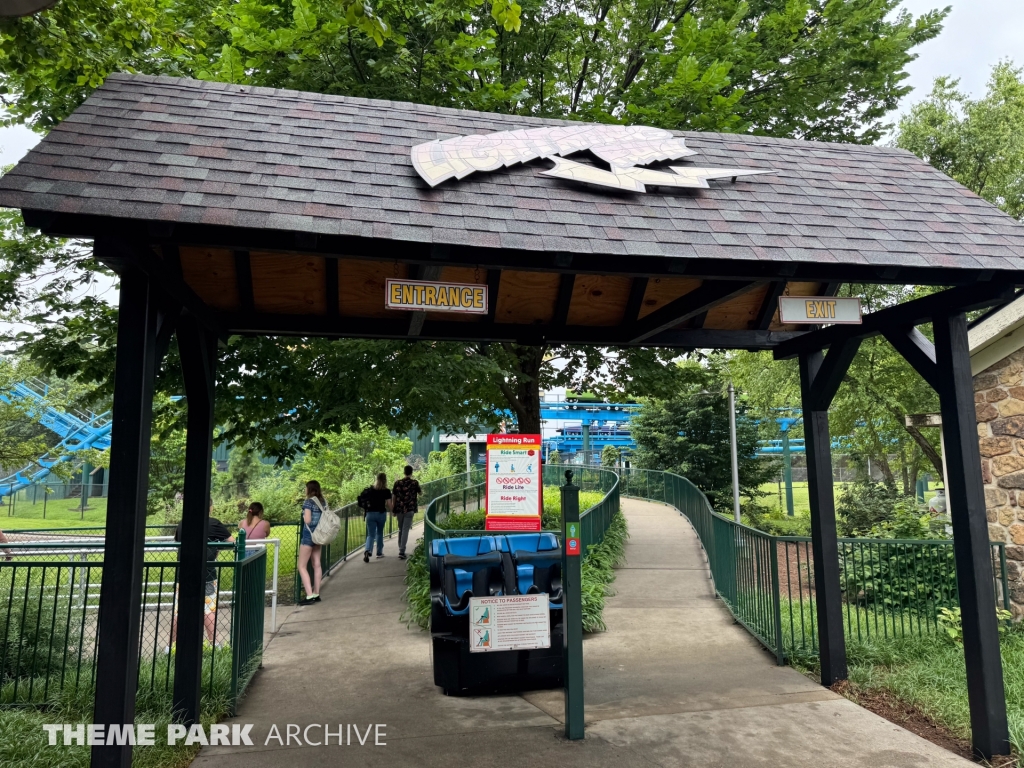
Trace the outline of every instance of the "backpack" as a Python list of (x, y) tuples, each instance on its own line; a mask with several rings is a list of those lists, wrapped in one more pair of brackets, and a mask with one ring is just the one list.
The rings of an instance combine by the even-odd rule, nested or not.
[(312, 497), (315, 503), (321, 511), (321, 515), (316, 527), (311, 534), (311, 538), (314, 544), (319, 545), (331, 544), (337, 536), (340, 529), (341, 522), (337, 514), (333, 511), (325, 508), (316, 497)]
[(372, 486), (367, 486), (360, 494), (357, 499), (356, 503), (364, 512), (364, 513), (369, 511), (372, 503), (370, 494), (372, 490)]

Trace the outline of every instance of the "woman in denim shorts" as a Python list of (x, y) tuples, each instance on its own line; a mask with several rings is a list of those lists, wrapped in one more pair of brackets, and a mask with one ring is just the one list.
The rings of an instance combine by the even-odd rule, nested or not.
[[(306, 483), (306, 498), (302, 506), (302, 527), (298, 563), (299, 573), (306, 596), (298, 605), (308, 605), (322, 601), (319, 595), (322, 575), (321, 560), (321, 546), (313, 543), (312, 537), (326, 505), (319, 482), (314, 480)], [(313, 567), (313, 578), (311, 583), (307, 565), (312, 560)]]

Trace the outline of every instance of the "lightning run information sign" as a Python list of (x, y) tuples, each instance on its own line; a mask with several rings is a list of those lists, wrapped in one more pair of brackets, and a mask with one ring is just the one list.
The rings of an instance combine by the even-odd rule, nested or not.
[(498, 434), (487, 436), (487, 471), (486, 530), (536, 532), (541, 530), (541, 519), (543, 496), (540, 435)]

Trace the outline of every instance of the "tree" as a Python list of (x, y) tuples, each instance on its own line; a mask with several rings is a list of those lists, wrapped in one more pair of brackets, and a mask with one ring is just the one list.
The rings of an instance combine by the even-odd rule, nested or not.
[[(34, 17), (0, 20), (0, 93), (11, 120), (46, 129), (65, 117), (112, 71), (143, 72), (523, 114), (871, 143), (884, 131), (883, 117), (909, 89), (902, 84), (913, 47), (937, 35), (946, 10), (915, 17), (895, 10), (899, 0), (620, 0), (527, 0), (382, 1), (376, 5), (330, 0), (67, 0)], [(396, 429), (495, 422), (495, 411), (511, 410), (521, 432), (539, 432), (541, 387), (564, 386), (663, 397), (677, 388), (671, 353), (647, 349), (605, 350), (564, 346), (422, 344), (235, 339), (221, 355), (217, 417), (232, 420), (224, 439), (249, 443), (266, 455), (291, 458), (295, 444), (323, 432), (368, 422)], [(66, 290), (53, 290), (35, 300), (21, 294), (13, 305), (37, 329), (17, 342), (46, 369), (97, 383), (97, 396), (109, 395), (116, 310), (96, 299), (74, 304)], [(79, 244), (31, 242), (24, 257), (3, 263), (1, 285), (27, 286), (53, 263), (67, 266), (66, 284), (84, 285), (100, 270)], [(173, 347), (157, 381), (163, 392), (182, 392)]]
[(347, 429), (319, 435), (309, 450), (294, 465), (291, 474), (300, 481), (319, 480), (325, 494), (332, 498), (332, 504), (341, 499), (354, 498), (358, 492), (357, 485), (361, 486), (371, 481), (378, 472), (387, 472), (393, 475), (403, 466), (413, 444), (407, 438), (392, 436), (386, 429), (366, 427), (357, 431)]
[[(725, 391), (724, 369), (722, 357), (715, 354), (706, 365), (692, 359), (680, 365), (688, 382), (670, 399), (645, 401), (639, 413), (631, 422), (631, 432), (636, 442), (635, 464), (639, 467), (672, 471), (685, 476), (704, 492), (717, 511), (732, 513), (731, 445), (729, 423), (729, 399)], [(765, 494), (760, 488), (776, 475), (777, 463), (757, 458), (758, 424), (748, 416), (748, 409), (741, 399), (737, 404), (737, 445), (741, 494), (754, 501)]]
[(606, 445), (601, 452), (601, 465), (604, 467), (613, 468), (617, 466), (621, 457), (621, 452), (616, 446), (610, 445)]
[[(942, 466), (937, 434), (930, 435), (915, 427), (907, 427), (906, 415), (938, 411), (938, 399), (934, 391), (884, 338), (877, 336), (862, 342), (829, 409), (831, 434), (843, 441), (843, 451), (870, 459), (881, 471), (888, 485), (902, 484), (904, 495), (913, 492), (919, 470), (929, 465), (938, 477), (942, 477)], [(772, 428), (780, 409), (798, 408), (801, 403), (797, 360), (775, 361), (770, 352), (753, 353), (737, 352), (728, 357), (729, 374), (746, 394), (752, 410), (767, 428)], [(932, 287), (871, 285), (844, 285), (840, 294), (860, 297), (866, 312), (874, 311), (938, 290)], [(791, 436), (802, 435), (802, 426), (797, 426)], [(920, 329), (930, 336), (930, 325)], [(896, 457), (895, 467), (890, 457)]]
[(904, 66), (915, 57), (911, 49), (937, 35), (948, 9), (916, 17), (898, 10), (899, 0), (582, 0), (475, 1), (383, 0), (376, 4), (328, 0), (64, 0), (57, 7), (33, 17), (0, 21), (0, 63), (11, 120), (48, 128), (64, 117), (111, 71), (137, 71), (532, 115), (569, 116), (602, 121), (646, 122), (673, 128), (739, 131), (871, 143), (885, 133), (884, 117), (906, 93)]
[(994, 65), (984, 98), (973, 100), (957, 89), (959, 81), (948, 77), (938, 77), (928, 98), (914, 105), (908, 114), (900, 120), (894, 144), (910, 151), (1016, 218), (1024, 219), (1024, 70), (1008, 61)]

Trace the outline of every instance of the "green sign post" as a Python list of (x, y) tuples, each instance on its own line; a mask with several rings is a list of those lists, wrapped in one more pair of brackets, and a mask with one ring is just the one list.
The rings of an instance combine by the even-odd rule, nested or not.
[(566, 484), (561, 487), (562, 531), (563, 636), (564, 640), (565, 694), (565, 733), (568, 740), (584, 739), (584, 703), (582, 629), (581, 541), (580, 534), (579, 487), (572, 484), (572, 470), (566, 470)]

